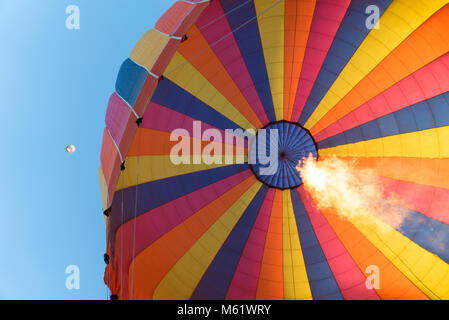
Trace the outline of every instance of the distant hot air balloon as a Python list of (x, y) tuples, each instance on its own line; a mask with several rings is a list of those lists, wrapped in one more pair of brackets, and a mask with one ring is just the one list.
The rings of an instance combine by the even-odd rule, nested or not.
[[(449, 5), (447, 0), (352, 0), (185, 0), (176, 2), (138, 42), (120, 68), (114, 92), (109, 99), (103, 136), (99, 173), (107, 231), (107, 264), (104, 279), (113, 297), (124, 299), (449, 299), (449, 31)], [(396, 205), (408, 212), (401, 225), (392, 225), (367, 211), (365, 220), (350, 215), (342, 219), (331, 209), (320, 207), (304, 185), (295, 165), (310, 154), (319, 162), (335, 156), (342, 161), (356, 157), (355, 170), (375, 169), (380, 191), (395, 194)], [(266, 162), (247, 163), (256, 153), (255, 144), (244, 142), (263, 136), (262, 128), (277, 133), (277, 138), (256, 144), (261, 151), (278, 150), (278, 162), (268, 174), (261, 174)], [(380, 13), (378, 24), (370, 23), (374, 6)], [(230, 162), (239, 150), (244, 154), (243, 163)], [(231, 139), (225, 140), (226, 130), (232, 130)], [(187, 157), (178, 156), (182, 150), (190, 152)], [(372, 228), (372, 224), (382, 225), (382, 231)]]
[(65, 148), (68, 153), (74, 153), (76, 151), (76, 147), (72, 144), (69, 145)]

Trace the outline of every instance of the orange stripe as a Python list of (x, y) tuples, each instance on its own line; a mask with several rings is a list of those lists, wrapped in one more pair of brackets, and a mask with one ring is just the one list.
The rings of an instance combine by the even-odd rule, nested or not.
[[(397, 180), (401, 180), (424, 185), (432, 186), (445, 189), (449, 189), (449, 159), (441, 158), (442, 159), (424, 158), (401, 158), (397, 157), (393, 158), (389, 157), (383, 158), (357, 158), (356, 167), (359, 169), (369, 168), (375, 170), (376, 174)], [(340, 158), (343, 159), (349, 160), (352, 158)]]
[[(140, 149), (138, 145), (138, 139), (134, 139), (127, 156), (148, 155), (169, 155), (173, 146), (179, 143), (179, 141), (170, 141), (170, 134), (172, 133), (144, 128), (141, 131), (140, 141), (141, 139)], [(201, 149), (202, 151), (206, 145), (216, 146), (222, 151), (217, 154), (230, 154), (225, 152), (225, 143), (203, 140), (201, 140)], [(231, 154), (247, 154), (247, 148), (243, 148), (235, 145)], [(196, 138), (189, 137), (190, 150), (189, 154), (193, 154), (193, 140), (200, 140)]]
[(320, 120), (310, 130), (313, 136), (347, 114), (379, 94), (407, 76), (449, 51), (449, 12), (449, 5), (446, 5), (436, 13), (418, 28), (383, 60)]
[(423, 293), (403, 274), (352, 224), (348, 221), (339, 217), (330, 210), (321, 210), (338, 237), (362, 272), (367, 276), (366, 269), (369, 265), (374, 265), (379, 267), (379, 289), (375, 289), (380, 298), (390, 300), (397, 299), (401, 300), (420, 299), (420, 300), (429, 298)]
[(283, 230), (282, 226), (283, 218), (283, 204), (282, 191), (277, 189), (276, 188), (270, 219), (268, 230), (266, 238), (263, 256), (260, 272), (256, 296), (256, 299), (270, 300), (284, 299), (283, 286), (283, 236), (282, 234)]
[(284, 56), (284, 120), (290, 120), (301, 71), (309, 33), (315, 7), (315, 0), (307, 0), (303, 1), (291, 0), (286, 0), (285, 3), (284, 35), (285, 39)]
[(211, 48), (210, 48), (199, 54), (198, 53), (210, 45), (195, 25), (189, 32), (189, 34), (194, 33), (186, 42), (182, 43), (178, 50), (187, 60), (191, 59), (190, 62), (220, 93), (250, 122), (257, 128), (263, 127), (256, 114), (244, 97), (239, 89)]
[[(213, 201), (180, 224), (161, 237), (139, 254), (136, 257), (134, 261), (134, 281), (140, 285), (134, 287), (133, 299), (153, 299), (153, 295), (154, 291), (160, 282), (168, 272), (177, 262), (193, 245), (220, 217), (231, 206), (235, 203), (250, 186), (256, 182), (255, 177), (251, 176), (244, 181)], [(130, 263), (129, 280), (131, 284), (131, 265)]]

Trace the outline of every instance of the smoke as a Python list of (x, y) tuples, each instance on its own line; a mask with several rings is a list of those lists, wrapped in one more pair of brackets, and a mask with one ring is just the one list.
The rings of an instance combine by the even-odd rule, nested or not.
[(370, 224), (371, 227), (376, 227), (378, 232), (384, 232), (391, 230), (383, 224), (374, 222), (379, 220), (373, 219), (367, 219), (367, 215), (374, 215), (388, 225), (398, 230), (404, 220), (408, 215), (408, 209), (404, 208), (399, 198), (392, 192), (386, 194), (381, 182), (374, 169), (354, 169), (358, 160), (341, 160), (334, 156), (316, 161), (311, 154), (308, 158), (303, 159), (302, 166), (298, 165), (297, 169), (300, 173), (304, 183), (304, 187), (310, 194), (319, 210), (330, 209), (342, 218), (350, 220), (356, 220), (360, 223)]

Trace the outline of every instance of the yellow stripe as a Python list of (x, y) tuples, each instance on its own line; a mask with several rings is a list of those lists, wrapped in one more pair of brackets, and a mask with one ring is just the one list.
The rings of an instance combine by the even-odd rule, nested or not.
[(338, 77), (305, 124), (306, 128), (310, 129), (371, 71), (382, 60), (424, 22), (433, 14), (448, 2), (447, 0), (425, 0), (427, 1), (394, 0), (384, 13), (379, 21), (380, 25), (380, 29), (372, 29)]
[(428, 158), (449, 158), (449, 127), (432, 128), (425, 130), (385, 137), (353, 143), (325, 149), (320, 149), (319, 153), (324, 156), (335, 155), (343, 157), (349, 156), (360, 157), (405, 157)]
[[(357, 227), (360, 232), (374, 245), (411, 281), (423, 292), (429, 297), (433, 299), (449, 299), (449, 265), (434, 254), (427, 251), (373, 215), (366, 214), (362, 217), (356, 218), (347, 215), (347, 219)], [(380, 274), (380, 285), (382, 285), (382, 274)]]
[(267, 9), (268, 10), (259, 16), (258, 19), (259, 31), (262, 44), (272, 97), (275, 111), (276, 119), (283, 120), (284, 68), (284, 16), (285, 4), (283, 1), (269, 9), (268, 8), (279, 1), (277, 0), (255, 0), (254, 3), (257, 15)]
[(299, 300), (312, 299), (312, 297), (307, 274), (300, 243), (295, 216), (293, 210), (290, 190), (284, 190), (282, 196), (283, 194), (283, 263), (284, 285), (284, 299), (288, 300), (297, 299)]
[[(136, 185), (137, 179), (139, 184), (185, 174), (231, 165), (225, 163), (225, 155), (222, 156), (222, 164), (207, 164), (203, 163), (199, 164), (192, 164), (192, 160), (190, 156), (185, 156), (191, 159), (190, 164), (182, 164), (176, 165), (172, 163), (169, 155), (152, 155), (154, 156), (126, 157), (125, 170), (121, 172), (121, 176), (117, 185), (116, 191), (118, 190)], [(245, 162), (247, 161), (247, 157), (245, 154)]]
[(159, 284), (154, 293), (154, 299), (158, 300), (160, 299), (181, 300), (190, 298), (202, 277), (234, 227), (262, 185), (258, 180), (213, 224), (173, 267)]
[(163, 75), (179, 86), (232, 121), (244, 129), (255, 128), (239, 111), (191, 64), (183, 57), (180, 53), (176, 52), (166, 69), (167, 74)]
[(108, 189), (104, 176), (101, 166), (100, 166), (98, 170), (99, 182), (101, 194), (103, 211), (104, 209), (105, 211), (108, 207)]
[(134, 62), (147, 68), (148, 71), (151, 71), (155, 63), (162, 53), (166, 46), (170, 40), (170, 38), (153, 29), (150, 29), (141, 37), (131, 52), (130, 57)]

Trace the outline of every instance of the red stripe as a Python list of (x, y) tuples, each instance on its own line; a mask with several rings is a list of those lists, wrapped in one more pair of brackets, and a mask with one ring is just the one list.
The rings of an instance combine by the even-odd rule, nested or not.
[(337, 31), (345, 14), (350, 2), (349, 0), (341, 0), (337, 2), (333, 0), (317, 0), (304, 59), (297, 91), (292, 114), (291, 121), (297, 122), (299, 118), (316, 79)]
[(405, 207), (418, 212), (426, 216), (447, 224), (449, 224), (449, 190), (425, 185), (415, 184), (410, 182), (383, 177), (379, 177), (384, 187), (384, 192), (385, 196), (392, 195), (398, 198), (398, 203)]
[(370, 100), (328, 127), (314, 135), (315, 141), (319, 142), (327, 138), (391, 113), (436, 96), (449, 91), (449, 53), (447, 53), (402, 80), (382, 93)]
[(302, 185), (297, 190), (303, 202), (317, 238), (336, 281), (345, 300), (346, 299), (379, 300), (379, 298), (375, 291), (367, 288), (365, 284), (366, 278), (352, 258), (324, 216), (315, 206), (312, 199)]

